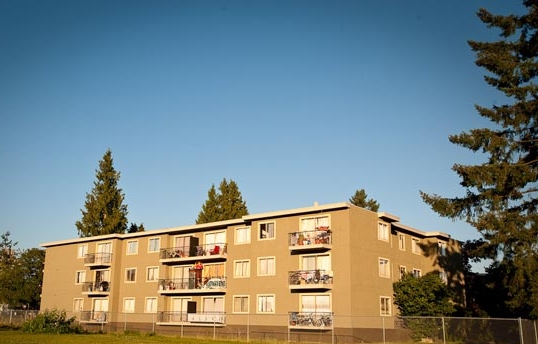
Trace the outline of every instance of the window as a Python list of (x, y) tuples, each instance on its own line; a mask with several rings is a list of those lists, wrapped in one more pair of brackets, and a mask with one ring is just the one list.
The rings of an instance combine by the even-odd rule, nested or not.
[(399, 248), (401, 250), (405, 250), (405, 235), (401, 233), (398, 234)]
[(86, 271), (76, 271), (76, 275), (75, 284), (83, 284), (85, 281)]
[(126, 254), (129, 255), (133, 255), (138, 253), (138, 240), (131, 240), (127, 241), (127, 250)]
[(250, 234), (251, 228), (249, 227), (243, 227), (239, 228), (235, 228), (235, 243), (237, 244), (241, 244), (250, 243)]
[(274, 222), (271, 222), (267, 223), (261, 223), (259, 226), (259, 239), (261, 240), (270, 239), (274, 239), (275, 237), (275, 224)]
[(258, 258), (258, 275), (262, 276), (265, 275), (275, 275), (275, 257), (260, 257), (262, 258)]
[(159, 278), (159, 267), (147, 267), (146, 281), (157, 281)]
[(239, 277), (250, 277), (250, 260), (237, 260), (239, 261), (234, 261), (234, 277), (238, 278)]
[(420, 247), (420, 240), (416, 238), (412, 238), (412, 252), (415, 254), (421, 254), (422, 252), (421, 248)]
[(257, 312), (260, 313), (274, 313), (275, 311), (274, 307), (275, 301), (275, 296), (273, 295), (258, 295), (257, 298)]
[(443, 283), (447, 284), (448, 282), (448, 277), (446, 271), (440, 271), (439, 274), (440, 279), (444, 282)]
[(83, 307), (84, 299), (82, 298), (77, 298), (73, 299), (73, 312), (79, 312), (83, 311)]
[(85, 257), (88, 252), (88, 245), (86, 244), (79, 244), (77, 250), (77, 258), (85, 258)]
[(107, 299), (102, 299), (98, 298), (100, 299), (93, 299), (92, 306), (92, 320), (98, 321), (101, 322), (107, 321), (107, 317), (109, 300)]
[(399, 266), (399, 278), (402, 279), (404, 278), (407, 273), (406, 267), (404, 266)]
[(136, 268), (128, 268), (126, 269), (125, 282), (136, 282)]
[(332, 269), (331, 266), (331, 256), (328, 254), (320, 254), (316, 255), (307, 255), (301, 256), (301, 269), (306, 270), (319, 270), (325, 274), (330, 274)]
[(233, 297), (233, 313), (248, 313), (249, 311), (249, 296), (242, 295), (238, 295)]
[(316, 313), (331, 312), (331, 304), (330, 295), (324, 294), (309, 294), (307, 295), (302, 295), (300, 299), (301, 305), (301, 312), (312, 313)]
[(157, 311), (157, 298), (155, 297), (146, 297), (145, 300), (145, 305), (144, 312), (147, 313), (156, 313)]
[(203, 313), (224, 314), (225, 311), (224, 306), (224, 297), (210, 296), (212, 297), (202, 297), (202, 311)]
[(380, 298), (380, 315), (385, 316), (390, 316), (391, 314), (391, 299), (390, 297), (382, 296)]
[(160, 249), (160, 238), (156, 237), (158, 238), (149, 238), (148, 241), (148, 252), (158, 252)]
[(388, 224), (382, 222), (378, 222), (378, 239), (384, 241), (389, 241), (389, 229)]
[(123, 312), (128, 313), (134, 313), (135, 309), (135, 299), (133, 298), (124, 298), (123, 303)]
[(305, 218), (301, 219), (301, 224), (300, 231), (311, 231), (322, 230), (320, 229), (326, 230), (330, 228), (330, 220), (329, 216), (316, 216), (318, 217)]
[(441, 256), (446, 256), (447, 254), (447, 244), (448, 243), (439, 241), (438, 244), (438, 254)]
[(416, 269), (414, 267), (412, 273), (415, 278), (420, 278), (421, 276), (421, 271), (420, 269)]
[(390, 276), (390, 264), (388, 259), (383, 258), (379, 258), (379, 276), (389, 278)]

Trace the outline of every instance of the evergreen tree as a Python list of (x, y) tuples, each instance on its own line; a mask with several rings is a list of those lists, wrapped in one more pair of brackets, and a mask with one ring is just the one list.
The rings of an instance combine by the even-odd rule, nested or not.
[(144, 232), (145, 230), (143, 223), (139, 224), (141, 225), (134, 224), (136, 223), (131, 223), (131, 224), (128, 230), (128, 233)]
[(85, 210), (81, 210), (83, 218), (75, 223), (80, 237), (88, 237), (107, 234), (118, 233), (125, 233), (127, 226), (127, 205), (123, 205), (124, 195), (122, 191), (118, 186), (118, 182), (121, 174), (114, 169), (112, 155), (109, 148), (99, 163), (99, 168), (96, 172), (96, 179), (92, 192), (86, 195)]
[(219, 186), (219, 192), (217, 192), (214, 185), (212, 185), (208, 192), (208, 198), (202, 206), (202, 208), (195, 223), (199, 224), (234, 219), (248, 214), (248, 210), (245, 201), (243, 201), (241, 193), (236, 183), (232, 180), (229, 182), (224, 178)]
[(349, 199), (350, 203), (351, 203), (359, 207), (361, 207), (376, 212), (378, 211), (380, 205), (379, 204), (376, 200), (372, 199), (368, 199), (368, 195), (364, 189), (361, 189), (356, 191), (354, 195)]
[[(454, 164), (453, 169), (461, 178), (461, 184), (466, 191), (464, 196), (449, 198), (421, 192), (422, 199), (442, 216), (466, 221), (478, 230), (482, 237), (474, 243), (476, 248), (471, 254), (479, 258), (489, 258), (493, 260), (491, 268), (503, 270), (504, 278), (498, 281), (506, 291), (506, 299), (513, 315), (538, 317), (538, 200), (536, 196), (538, 191), (538, 85), (536, 81), (538, 73), (538, 0), (523, 1), (526, 11), (522, 14), (495, 15), (484, 9), (478, 10), (478, 18), (489, 27), (501, 30), (499, 40), (492, 42), (469, 41), (470, 48), (476, 53), (476, 64), (488, 71), (484, 81), (504, 94), (504, 104), (497, 104), (490, 107), (476, 106), (478, 113), (492, 122), (491, 128), (474, 129), (449, 137), (451, 142), (475, 152), (481, 152), (486, 161), (477, 165)], [(496, 290), (503, 290), (499, 285)]]

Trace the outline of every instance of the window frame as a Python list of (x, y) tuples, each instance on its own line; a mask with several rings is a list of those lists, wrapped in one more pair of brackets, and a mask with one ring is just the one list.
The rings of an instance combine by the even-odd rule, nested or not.
[[(132, 240), (127, 240), (126, 245), (126, 255), (136, 255), (138, 254), (138, 250), (139, 242), (137, 239), (130, 239)], [(130, 252), (130, 245), (131, 243), (135, 243), (135, 248), (134, 252)]]
[[(122, 309), (123, 313), (135, 313), (136, 301), (135, 297), (124, 297), (123, 300)], [(126, 301), (132, 301), (132, 309), (127, 309), (126, 306)]]
[[(135, 267), (127, 267), (129, 268), (125, 268), (125, 272), (124, 281), (126, 283), (136, 283), (137, 275), (137, 268)], [(129, 277), (129, 271), (134, 271), (134, 276), (133, 280), (130, 280)]]
[[(157, 313), (158, 309), (158, 298), (154, 296), (150, 296), (152, 297), (145, 297), (144, 302), (144, 313)], [(154, 300), (154, 309), (156, 310), (148, 310), (148, 301), (150, 300)]]
[[(148, 238), (148, 248), (147, 252), (149, 253), (153, 253), (160, 252), (161, 242), (161, 238), (159, 237), (152, 237)], [(155, 249), (157, 250), (152, 250), (152, 247), (155, 246), (150, 243), (153, 241), (159, 242), (158, 243), (158, 247)]]
[(402, 265), (399, 265), (399, 276), (400, 280), (404, 278), (404, 277), (407, 273), (407, 269), (406, 266)]
[[(276, 312), (276, 298), (275, 294), (257, 294), (256, 297), (256, 313), (259, 314), (275, 314)], [(270, 298), (272, 299), (272, 310), (266, 311), (263, 310), (263, 307), (260, 307), (261, 303), (259, 302), (263, 301), (260, 299), (262, 298), (266, 299), (264, 303), (267, 303), (269, 297)]]
[(391, 316), (392, 312), (392, 298), (387, 296), (380, 296), (380, 316)]
[[(84, 259), (88, 253), (88, 244), (78, 244), (77, 247), (77, 259)], [(81, 252), (81, 248), (82, 250), (82, 255)]]
[(412, 271), (412, 273), (413, 277), (418, 278), (422, 277), (422, 270), (417, 268), (413, 268)]
[[(378, 268), (379, 276), (385, 278), (390, 278), (391, 273), (390, 272), (390, 259), (382, 257), (379, 257), (378, 260)], [(384, 271), (387, 274), (383, 274)], [(383, 266), (387, 266), (383, 268), (382, 269)]]
[[(232, 302), (232, 313), (237, 314), (248, 314), (250, 310), (250, 296), (248, 295), (233, 295)], [(240, 305), (242, 309), (240, 310), (236, 310), (236, 300), (238, 299), (242, 300), (241, 305)], [(242, 307), (246, 305), (246, 310)]]
[[(158, 282), (159, 278), (159, 275), (160, 271), (159, 266), (147, 266), (146, 269), (146, 282)], [(149, 279), (149, 270), (152, 269), (156, 269), (156, 275), (154, 272), (154, 279)]]
[(444, 241), (438, 241), (438, 255), (442, 257), (446, 257), (447, 256), (448, 248), (448, 243)]
[[(251, 260), (249, 259), (242, 259), (238, 260), (234, 260), (233, 263), (233, 277), (236, 278), (248, 278), (250, 277), (251, 269)], [(241, 263), (245, 263), (247, 266), (247, 270), (245, 275), (237, 275), (236, 273), (237, 269), (237, 265)], [(241, 271), (243, 270), (242, 268)]]
[(388, 223), (380, 221), (378, 221), (378, 228), (377, 232), (378, 236), (378, 240), (386, 242), (389, 242), (390, 234), (390, 228)]
[(399, 250), (404, 251), (406, 250), (405, 239), (405, 234), (403, 233), (398, 233), (398, 244)]
[[(72, 306), (73, 312), (82, 312), (84, 308), (84, 298), (73, 298), (73, 302)], [(76, 309), (76, 304), (79, 303), (80, 301), (80, 309)]]
[[(261, 222), (258, 224), (257, 239), (259, 241), (275, 240), (276, 238), (276, 221), (264, 221), (266, 222)], [(262, 225), (268, 225), (271, 224), (273, 225), (273, 229), (272, 231), (273, 235), (270, 237), (268, 236), (264, 238), (262, 236)]]
[[(77, 270), (75, 273), (75, 285), (81, 285), (85, 283), (86, 281), (86, 270)], [(83, 280), (81, 281), (79, 277), (80, 275), (84, 276)]]
[[(239, 227), (236, 227), (234, 230), (234, 244), (238, 245), (249, 244), (251, 243), (251, 226), (243, 226)], [(244, 241), (239, 241), (238, 238), (238, 231), (241, 231), (239, 230), (244, 230), (245, 234), (244, 233), (245, 239)]]
[[(275, 276), (276, 274), (276, 257), (274, 256), (264, 256), (262, 257), (257, 257), (257, 276)], [(263, 259), (263, 261), (268, 260), (266, 261), (272, 260), (273, 262), (272, 268), (273, 266), (272, 272), (269, 272), (265, 274), (261, 273), (261, 264), (260, 264)]]

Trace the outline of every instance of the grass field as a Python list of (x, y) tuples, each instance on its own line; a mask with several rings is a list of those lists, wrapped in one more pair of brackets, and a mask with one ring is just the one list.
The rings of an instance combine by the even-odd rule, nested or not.
[(18, 331), (6, 330), (0, 332), (0, 344), (109, 344), (126, 343), (149, 344), (157, 344), (161, 343), (174, 344), (227, 344), (232, 343), (227, 341), (214, 341), (209, 339), (185, 338), (162, 336), (153, 336), (142, 334), (63, 334), (59, 335), (53, 334), (31, 334)]

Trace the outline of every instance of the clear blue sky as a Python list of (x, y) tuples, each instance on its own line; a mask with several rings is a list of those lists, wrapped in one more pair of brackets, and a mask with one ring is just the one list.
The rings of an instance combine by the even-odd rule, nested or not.
[(112, 151), (115, 167), (121, 173), (120, 186), (125, 194), (129, 221), (154, 229), (193, 224), (212, 184), (218, 185), (223, 177), (236, 181), (251, 214), (348, 200), (361, 187), (382, 205), (380, 210), (399, 216), (404, 224), (426, 231), (442, 231), (462, 240), (478, 237), (476, 231), (463, 223), (440, 218), (419, 198), (419, 190), (450, 196), (462, 195), (459, 179), (451, 169), (453, 164), (479, 162), (477, 155), (448, 142), (449, 135), (488, 124), (475, 111), (474, 104), (490, 106), (503, 98), (483, 82), (484, 71), (474, 65), (474, 57), (466, 40), (494, 40), (499, 33), (486, 28), (474, 14), (480, 6), (497, 13), (512, 13), (520, 9), (516, 1), (497, 0), (415, 1), (163, 1), (0, 0), (0, 233), (10, 231), (21, 248), (37, 247), (40, 243), (77, 237), (75, 222), (80, 219), (86, 195), (92, 189), (98, 162), (109, 147)]

